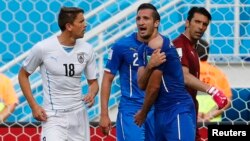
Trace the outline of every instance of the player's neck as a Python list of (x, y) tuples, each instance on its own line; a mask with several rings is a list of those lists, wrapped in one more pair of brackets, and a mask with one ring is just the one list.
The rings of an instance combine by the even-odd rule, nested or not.
[(191, 37), (191, 36), (187, 30), (183, 33), (184, 37), (185, 35), (194, 46), (195, 48), (195, 46), (197, 42), (198, 41), (192, 38)]
[(74, 46), (76, 41), (76, 39), (72, 37), (67, 35), (68, 34), (63, 34), (62, 32), (62, 34), (58, 36), (58, 41), (59, 39), (60, 44), (67, 46)]
[(158, 36), (159, 35), (161, 34), (157, 31), (156, 31), (148, 38), (143, 38), (138, 35), (140, 34), (137, 34), (137, 40), (141, 42), (147, 43), (152, 39)]

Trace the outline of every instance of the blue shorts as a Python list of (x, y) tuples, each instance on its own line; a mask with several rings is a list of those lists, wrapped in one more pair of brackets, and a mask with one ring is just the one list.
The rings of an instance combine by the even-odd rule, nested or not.
[(152, 109), (149, 113), (148, 112), (147, 118), (144, 124), (140, 127), (135, 124), (134, 119), (134, 115), (136, 114), (137, 110), (133, 111), (119, 111), (117, 116), (116, 127), (117, 140), (120, 141), (153, 141), (155, 140), (154, 131), (154, 114)]
[(156, 141), (195, 141), (196, 125), (195, 113), (194, 108), (192, 112), (185, 112), (177, 113), (169, 111), (160, 112), (154, 113), (156, 114), (155, 121), (155, 129), (155, 133)]

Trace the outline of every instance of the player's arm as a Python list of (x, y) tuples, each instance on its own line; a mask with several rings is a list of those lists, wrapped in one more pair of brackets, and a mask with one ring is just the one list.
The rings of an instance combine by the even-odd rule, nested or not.
[(30, 86), (29, 77), (30, 75), (22, 66), (21, 70), (20, 70), (18, 75), (19, 83), (23, 93), (27, 100), (32, 110), (33, 116), (36, 119), (40, 121), (45, 121), (47, 120), (47, 116), (44, 109), (39, 106), (35, 100), (32, 94), (31, 88)]
[(109, 117), (108, 108), (108, 104), (110, 96), (111, 88), (112, 83), (115, 76), (109, 72), (105, 71), (104, 70), (103, 81), (102, 79), (101, 90), (101, 113), (100, 122), (99, 124), (103, 133), (103, 134), (108, 135), (109, 131), (111, 128), (111, 121)]
[(188, 67), (184, 66), (182, 66), (184, 77), (184, 81), (186, 86), (190, 87), (199, 91), (205, 92), (212, 96), (213, 100), (215, 101), (218, 107), (218, 109), (222, 109), (223, 108), (227, 105), (228, 101), (228, 100), (223, 92), (212, 86), (210, 86), (205, 83), (201, 81), (197, 78), (193, 76), (193, 75), (189, 73), (189, 71)]
[(138, 68), (138, 87), (143, 90), (145, 90), (148, 83), (149, 78), (153, 70), (154, 69), (147, 66), (145, 67), (146, 66), (142, 66)]
[(89, 79), (87, 80), (89, 87), (88, 94), (85, 96), (83, 100), (85, 101), (86, 104), (87, 102), (88, 107), (92, 107), (95, 101), (94, 100), (94, 99), (97, 94), (99, 90), (99, 87), (97, 79), (89, 80)]
[(217, 83), (219, 88), (221, 88), (225, 93), (228, 99), (228, 103), (227, 104), (224, 108), (220, 109), (220, 110), (216, 108), (217, 107), (211, 109), (205, 116), (206, 119), (208, 119), (208, 121), (220, 115), (227, 109), (231, 106), (232, 92), (230, 86), (226, 77), (224, 74), (220, 74), (220, 78), (222, 78), (218, 80), (219, 82)]
[(145, 67), (139, 67), (138, 72), (138, 85), (140, 89), (145, 90), (148, 83), (149, 78), (154, 68), (160, 65), (166, 61), (166, 56), (164, 52), (161, 52), (161, 49), (156, 49), (151, 56), (151, 57), (148, 63)]
[(146, 93), (145, 96), (144, 102), (142, 108), (135, 116), (135, 123), (139, 126), (141, 126), (144, 122), (147, 116), (147, 114), (150, 110), (155, 101), (158, 96), (158, 93), (160, 88), (162, 73), (160, 70), (156, 69), (152, 72), (152, 73), (149, 79), (147, 87), (145, 93)]
[(206, 92), (206, 89), (207, 91), (210, 87), (210, 86), (204, 83), (197, 78), (191, 74), (189, 72), (189, 68), (185, 66), (182, 66), (184, 77), (185, 86), (186, 84), (189, 88), (190, 87), (199, 91)]

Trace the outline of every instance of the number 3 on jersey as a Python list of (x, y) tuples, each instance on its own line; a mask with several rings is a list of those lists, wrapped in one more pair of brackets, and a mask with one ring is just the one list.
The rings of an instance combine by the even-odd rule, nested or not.
[(65, 68), (65, 76), (69, 76), (70, 77), (74, 76), (75, 72), (74, 68), (75, 70), (74, 64), (63, 64), (63, 65)]

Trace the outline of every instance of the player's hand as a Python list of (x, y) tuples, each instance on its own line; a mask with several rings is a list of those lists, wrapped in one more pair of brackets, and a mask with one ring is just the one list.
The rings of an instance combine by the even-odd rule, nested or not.
[(224, 93), (216, 88), (214, 87), (212, 87), (208, 89), (207, 92), (209, 94), (210, 94), (217, 105), (218, 107), (218, 109), (222, 109), (223, 108), (227, 105), (228, 101), (228, 100)]
[(85, 102), (85, 105), (86, 103), (89, 108), (93, 106), (94, 105), (95, 99), (94, 100), (95, 96), (93, 96), (93, 95), (89, 93), (90, 94), (85, 95), (82, 100)]
[(47, 115), (44, 109), (38, 105), (37, 105), (33, 108), (32, 109), (32, 113), (34, 118), (39, 121), (47, 121)]
[(153, 52), (149, 61), (148, 64), (150, 67), (151, 68), (157, 67), (158, 66), (165, 62), (166, 62), (166, 56), (164, 52), (161, 52), (161, 49), (155, 49), (157, 50), (153, 50), (155, 51)]
[(109, 135), (109, 132), (112, 126), (111, 121), (109, 117), (110, 116), (101, 116), (100, 120), (99, 125), (103, 134), (105, 135)]
[(135, 114), (134, 119), (135, 124), (139, 126), (140, 128), (141, 126), (145, 121), (146, 117), (146, 114), (145, 114), (140, 110)]

